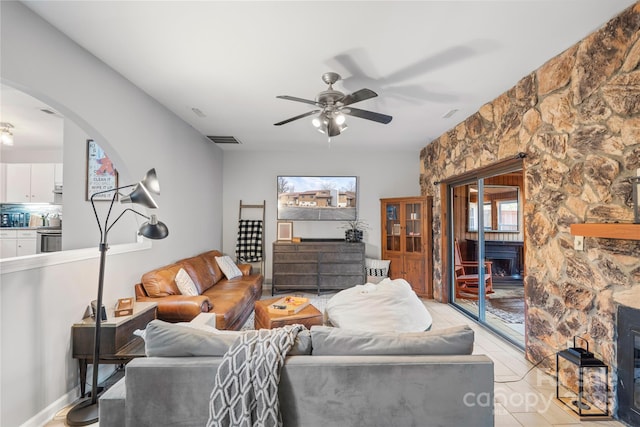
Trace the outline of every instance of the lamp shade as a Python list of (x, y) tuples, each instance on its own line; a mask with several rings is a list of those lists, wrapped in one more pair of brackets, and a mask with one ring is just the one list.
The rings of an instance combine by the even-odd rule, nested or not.
[(144, 179), (137, 184), (135, 186), (132, 192), (126, 195), (121, 198), (121, 203), (133, 203), (142, 205), (149, 208), (156, 208), (158, 207), (151, 194), (152, 193), (160, 195), (159, 184), (155, 170), (155, 168), (151, 168), (146, 174)]
[(153, 194), (160, 195), (160, 191), (159, 182), (156, 173), (155, 168), (152, 168), (146, 173), (145, 178), (140, 183)]
[(147, 222), (143, 223), (139, 230), (139, 234), (143, 236), (148, 238), (157, 240), (166, 238), (169, 233), (167, 226), (162, 222), (158, 221), (156, 215), (152, 214)]
[(121, 198), (121, 203), (133, 203), (142, 205), (149, 208), (156, 208), (158, 207), (156, 203), (153, 199), (150, 193), (147, 189), (142, 183), (135, 184), (134, 190), (130, 194), (126, 195)]

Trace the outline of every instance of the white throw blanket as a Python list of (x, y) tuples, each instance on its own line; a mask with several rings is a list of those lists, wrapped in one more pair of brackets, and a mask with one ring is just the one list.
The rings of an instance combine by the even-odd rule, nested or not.
[(214, 387), (210, 397), (208, 427), (278, 427), (282, 425), (278, 395), (278, 387), (281, 369), (286, 355), (293, 345), (298, 333), (304, 329), (304, 325), (289, 325), (272, 330), (263, 329), (256, 331), (249, 331), (238, 338), (225, 354), (216, 373)]
[(386, 278), (377, 284), (368, 283), (343, 290), (334, 295), (326, 304), (325, 311), (329, 322), (334, 326), (339, 328), (382, 332), (386, 331), (407, 332), (418, 332), (427, 330), (431, 327), (432, 319), (430, 314), (423, 303), (417, 296), (407, 281), (403, 279), (392, 279)]

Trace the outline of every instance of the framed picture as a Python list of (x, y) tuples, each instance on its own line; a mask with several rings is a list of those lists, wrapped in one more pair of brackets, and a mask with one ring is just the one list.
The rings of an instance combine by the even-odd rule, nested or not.
[(291, 241), (293, 236), (292, 229), (293, 223), (291, 222), (279, 222), (277, 225), (277, 240)]
[(401, 233), (401, 225), (399, 224), (393, 224), (392, 235), (398, 235), (398, 237)]
[[(87, 140), (86, 195), (86, 200), (90, 200), (92, 194), (102, 191), (118, 188), (118, 174), (111, 161), (100, 146), (94, 140)], [(94, 197), (94, 200), (111, 200), (113, 196), (113, 191), (108, 193), (100, 194)]]

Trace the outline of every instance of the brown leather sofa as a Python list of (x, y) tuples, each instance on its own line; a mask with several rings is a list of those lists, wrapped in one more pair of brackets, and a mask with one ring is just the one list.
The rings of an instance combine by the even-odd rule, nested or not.
[[(136, 301), (157, 302), (157, 318), (171, 322), (189, 322), (201, 312), (214, 312), (216, 316), (216, 329), (239, 330), (254, 309), (254, 303), (261, 297), (263, 278), (262, 274), (251, 274), (251, 265), (245, 264), (237, 265), (244, 275), (227, 280), (214, 258), (223, 255), (218, 251), (212, 250), (145, 273), (135, 287)], [(199, 291), (199, 296), (182, 295), (175, 282), (175, 278), (180, 268), (184, 268), (191, 278)]]

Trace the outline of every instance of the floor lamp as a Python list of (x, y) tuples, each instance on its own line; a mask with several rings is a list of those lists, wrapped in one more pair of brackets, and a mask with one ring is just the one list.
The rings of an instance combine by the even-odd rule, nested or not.
[[(90, 199), (100, 232), (100, 261), (96, 307), (94, 315), (95, 323), (94, 348), (92, 363), (92, 383), (91, 396), (80, 401), (67, 414), (67, 425), (72, 426), (84, 426), (98, 422), (99, 417), (98, 394), (98, 368), (99, 364), (101, 319), (102, 301), (106, 255), (108, 249), (107, 234), (120, 218), (128, 211), (148, 219), (139, 229), (139, 234), (145, 237), (153, 239), (162, 239), (168, 236), (168, 230), (165, 224), (157, 220), (156, 215), (147, 216), (131, 208), (126, 209), (109, 224), (109, 219), (115, 201), (119, 191), (126, 188), (135, 187), (128, 195), (121, 195), (120, 203), (134, 203), (142, 205), (148, 208), (158, 208), (150, 193), (160, 194), (158, 182), (155, 169), (150, 169), (144, 179), (138, 183), (98, 192), (91, 195)], [(96, 210), (94, 202), (94, 196), (111, 192), (113, 193), (106, 218), (102, 224)]]

